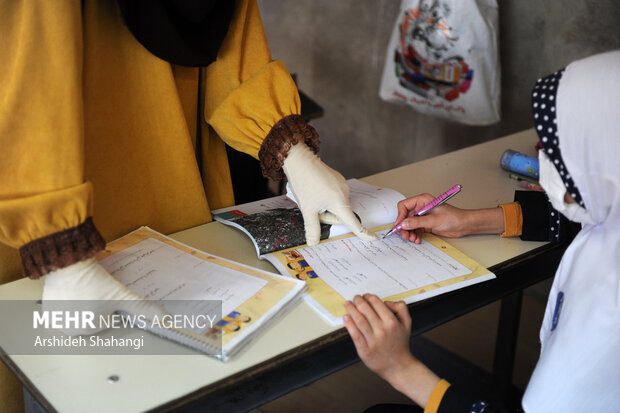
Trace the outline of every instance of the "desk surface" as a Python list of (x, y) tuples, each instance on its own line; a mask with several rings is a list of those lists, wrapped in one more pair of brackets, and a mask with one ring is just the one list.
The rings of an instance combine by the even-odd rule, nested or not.
[[(327, 347), (332, 343), (344, 340), (345, 332), (328, 324), (310, 307), (302, 301), (226, 364), (202, 355), (178, 356), (2, 356), (3, 361), (17, 374), (26, 387), (43, 406), (63, 412), (103, 411), (126, 412), (145, 411), (163, 405), (170, 407), (182, 406), (190, 400), (207, 397), (240, 381), (256, 378), (266, 371), (301, 357), (300, 353)], [(481, 208), (512, 201), (514, 190), (519, 188), (499, 167), (500, 156), (507, 148), (534, 155), (535, 131), (529, 130), (361, 179), (371, 184), (393, 188), (408, 196), (426, 192), (437, 195), (458, 182), (463, 186), (462, 192), (450, 202), (454, 205), (466, 208)], [(172, 234), (173, 238), (210, 253), (275, 272), (271, 264), (257, 259), (253, 245), (241, 232), (215, 222)], [(487, 267), (496, 267), (544, 248), (545, 243), (522, 241), (490, 235), (469, 237), (450, 241), (456, 247)], [(0, 286), (0, 299), (40, 300), (43, 281), (25, 279)], [(110, 384), (106, 378), (112, 375), (119, 376), (120, 380)], [(10, 332), (0, 332), (0, 348), (3, 336)]]

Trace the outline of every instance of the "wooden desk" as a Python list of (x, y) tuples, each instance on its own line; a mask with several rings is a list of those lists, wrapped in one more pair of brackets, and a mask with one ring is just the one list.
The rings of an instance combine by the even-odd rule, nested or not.
[[(131, 412), (152, 410), (213, 411), (250, 409), (316, 380), (357, 361), (356, 353), (346, 331), (329, 325), (303, 301), (226, 364), (201, 355), (179, 356), (0, 356), (23, 383), (25, 388), (44, 409), (65, 412)], [(415, 319), (413, 334), (418, 334), (498, 299), (503, 299), (502, 316), (517, 322), (521, 291), (526, 287), (552, 275), (563, 252), (563, 246), (501, 238), (497, 236), (472, 236), (450, 242), (497, 274), (497, 279), (418, 303), (410, 307)], [(535, 131), (531, 130), (364, 178), (364, 182), (393, 188), (408, 196), (423, 192), (438, 194), (456, 183), (463, 184), (463, 191), (450, 202), (456, 206), (468, 208), (487, 207), (512, 200), (517, 185), (499, 167), (500, 155), (508, 148), (534, 155)], [(204, 251), (272, 271), (270, 263), (257, 260), (253, 246), (244, 234), (218, 223), (211, 223), (171, 235), (176, 239)], [(26, 279), (0, 286), (0, 299), (40, 300), (43, 282)], [(507, 325), (499, 340), (507, 354), (497, 356), (496, 373), (499, 381), (511, 376), (511, 360), (504, 360), (514, 349), (515, 325)], [(1, 331), (0, 347), (5, 336), (16, 332)], [(111, 384), (107, 379), (114, 374), (121, 379)]]

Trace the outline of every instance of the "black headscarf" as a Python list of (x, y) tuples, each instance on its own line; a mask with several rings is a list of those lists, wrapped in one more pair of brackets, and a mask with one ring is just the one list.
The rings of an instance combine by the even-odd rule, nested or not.
[(135, 37), (145, 48), (158, 57), (172, 63), (184, 66), (206, 66), (215, 60), (219, 49), (227, 33), (237, 1), (231, 0), (117, 0), (126, 25)]

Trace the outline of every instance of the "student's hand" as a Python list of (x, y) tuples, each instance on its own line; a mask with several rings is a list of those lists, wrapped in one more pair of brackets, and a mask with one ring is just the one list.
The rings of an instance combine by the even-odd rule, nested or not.
[(389, 382), (394, 388), (403, 393), (420, 406), (425, 407), (434, 388), (441, 379), (411, 354), (409, 347), (409, 340), (411, 328), (411, 319), (405, 302), (383, 302), (375, 295), (365, 294), (364, 297), (356, 296), (352, 302), (347, 301), (344, 306), (348, 312), (344, 317), (344, 322), (357, 350), (358, 354), (367, 367)]
[(404, 302), (383, 302), (375, 295), (367, 294), (363, 297), (357, 296), (351, 301), (344, 303), (348, 314), (344, 316), (344, 323), (355, 345), (359, 356), (367, 367), (388, 381), (396, 376), (415, 360), (409, 349), (409, 340), (411, 328), (411, 319), (407, 306)]
[(303, 217), (307, 244), (312, 245), (318, 244), (320, 240), (320, 221), (332, 224), (337, 223), (346, 225), (355, 235), (364, 240), (373, 240), (377, 238), (375, 234), (363, 227), (352, 211), (349, 201), (349, 191), (345, 180), (342, 175), (325, 164), (303, 143), (298, 143), (291, 148), (283, 165), (283, 169), (286, 175)]
[[(145, 300), (131, 291), (123, 284), (110, 275), (93, 257), (51, 272), (45, 275), (42, 299), (42, 310), (83, 311), (92, 311), (95, 316), (94, 328), (81, 328), (61, 329), (63, 333), (70, 335), (87, 334), (93, 334), (104, 329), (99, 327), (100, 316), (106, 317), (117, 311), (134, 315), (144, 315), (148, 320), (152, 320), (154, 316), (161, 317), (166, 314), (162, 307), (150, 301)], [(60, 302), (56, 300), (70, 300), (65, 302)]]
[(435, 198), (429, 194), (421, 194), (398, 202), (398, 216), (396, 220), (396, 224), (402, 223), (402, 229), (400, 233), (402, 238), (419, 244), (421, 241), (421, 233), (428, 232), (450, 238), (458, 238), (470, 234), (472, 230), (468, 219), (470, 211), (454, 207), (448, 204), (444, 204), (434, 208), (426, 214), (419, 217), (406, 218), (412, 213), (422, 208)]

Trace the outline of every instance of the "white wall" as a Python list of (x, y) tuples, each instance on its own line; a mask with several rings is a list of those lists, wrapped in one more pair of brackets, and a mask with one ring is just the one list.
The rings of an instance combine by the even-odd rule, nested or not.
[(273, 56), (286, 64), (290, 71), (297, 74), (300, 88), (325, 108), (325, 116), (312, 122), (320, 134), (322, 142), (320, 155), (329, 164), (347, 177), (360, 177), (498, 137), (531, 127), (529, 93), (536, 79), (563, 67), (570, 61), (596, 53), (620, 47), (620, 0), (499, 0), (500, 30), (500, 53), (502, 68), (502, 122), (486, 127), (471, 127), (438, 120), (418, 114), (411, 109), (384, 102), (378, 98), (379, 85), (390, 34), (398, 13), (400, 0), (311, 0), (307, 1), (259, 0), (259, 5)]

